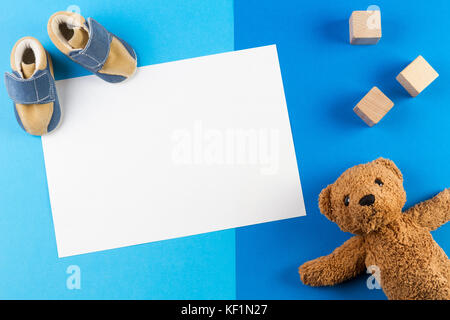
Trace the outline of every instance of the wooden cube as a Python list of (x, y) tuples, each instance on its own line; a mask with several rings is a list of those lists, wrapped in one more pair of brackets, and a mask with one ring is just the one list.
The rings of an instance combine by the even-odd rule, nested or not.
[(379, 122), (387, 113), (394, 105), (394, 103), (376, 87), (373, 87), (362, 99), (353, 109), (356, 114), (368, 125), (371, 127)]
[(396, 78), (399, 83), (405, 88), (412, 97), (416, 97), (420, 93), (436, 79), (439, 75), (423, 57), (420, 54), (416, 59), (407, 66)]
[(374, 10), (370, 11), (353, 11), (349, 21), (350, 41), (351, 44), (358, 45), (376, 44), (380, 39), (382, 35), (381, 28), (381, 14), (379, 10)]

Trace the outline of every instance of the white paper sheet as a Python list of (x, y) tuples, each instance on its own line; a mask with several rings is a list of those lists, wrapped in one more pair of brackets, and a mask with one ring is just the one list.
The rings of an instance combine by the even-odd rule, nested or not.
[(42, 139), (59, 258), (68, 256), (237, 227), (305, 215), (305, 211), (279, 65), (275, 45), (138, 68), (136, 76), (122, 84), (109, 84), (94, 76), (57, 81), (57, 88), (65, 115), (60, 129)]

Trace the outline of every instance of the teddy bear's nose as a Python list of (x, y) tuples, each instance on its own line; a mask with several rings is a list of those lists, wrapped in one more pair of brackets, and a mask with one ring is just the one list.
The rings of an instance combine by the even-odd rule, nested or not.
[(375, 196), (372, 194), (368, 194), (370, 195), (366, 195), (360, 199), (359, 204), (362, 206), (368, 206), (372, 205), (375, 201)]

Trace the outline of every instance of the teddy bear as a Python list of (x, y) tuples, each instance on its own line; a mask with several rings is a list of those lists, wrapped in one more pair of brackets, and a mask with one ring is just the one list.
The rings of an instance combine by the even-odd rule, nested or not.
[(450, 220), (450, 189), (446, 189), (435, 196), (404, 211), (402, 209), (406, 201), (406, 195), (403, 185), (403, 175), (392, 160), (380, 158), (372, 162), (355, 166), (347, 170), (332, 184), (323, 189), (319, 196), (319, 206), (321, 213), (339, 226), (342, 231), (354, 234), (352, 237), (330, 254), (305, 263), (299, 267), (300, 278), (304, 284), (312, 286), (332, 286), (352, 278), (376, 265), (379, 274), (380, 284), (388, 299), (403, 300), (429, 300), (433, 299), (450, 300), (450, 262), (444, 251), (434, 240), (430, 232), (436, 229)]

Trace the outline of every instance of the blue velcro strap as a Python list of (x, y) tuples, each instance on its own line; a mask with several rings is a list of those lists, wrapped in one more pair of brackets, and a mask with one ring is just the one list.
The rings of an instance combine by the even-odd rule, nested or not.
[(72, 59), (95, 73), (102, 68), (109, 54), (111, 39), (111, 34), (101, 25), (92, 18), (88, 18), (87, 25), (89, 29), (89, 39), (84, 49), (79, 50), (75, 50), (69, 53), (69, 55)]
[(56, 97), (55, 90), (55, 82), (48, 69), (44, 70), (39, 70), (29, 79), (24, 79), (14, 73), (5, 72), (5, 82), (7, 91), (10, 97), (15, 103), (24, 104), (41, 104), (54, 102)]

